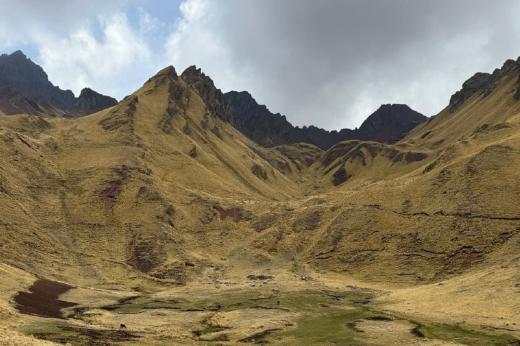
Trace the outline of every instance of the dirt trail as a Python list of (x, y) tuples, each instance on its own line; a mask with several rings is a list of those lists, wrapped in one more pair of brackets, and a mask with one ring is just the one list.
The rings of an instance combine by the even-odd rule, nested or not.
[(16, 309), (22, 313), (48, 318), (58, 318), (63, 319), (64, 317), (61, 309), (77, 305), (66, 301), (58, 300), (59, 296), (73, 288), (72, 286), (62, 283), (44, 279), (39, 279), (29, 288), (29, 292), (20, 291), (14, 298), (14, 300)]

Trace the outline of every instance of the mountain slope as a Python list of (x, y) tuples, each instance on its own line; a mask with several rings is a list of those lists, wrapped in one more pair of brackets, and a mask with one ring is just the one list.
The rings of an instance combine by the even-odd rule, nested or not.
[(230, 106), (232, 114), (234, 126), (250, 138), (259, 144), (266, 147), (270, 147), (291, 143), (306, 142), (310, 140), (300, 131), (289, 123), (284, 116), (277, 114), (273, 114), (268, 110), (266, 106), (257, 104), (250, 94), (244, 91), (240, 92), (231, 91), (225, 94), (226, 101)]
[[(517, 215), (513, 195), (519, 192), (515, 184), (515, 165), (502, 167), (501, 162), (516, 160), (517, 134), (514, 115), (507, 126), (498, 131), (506, 137), (479, 134), (446, 148), (410, 144), (415, 134), (394, 145), (373, 142), (349, 141), (339, 143), (323, 154), (311, 146), (283, 146), (272, 149), (260, 148), (233, 128), (222, 111), (222, 95), (199, 70), (189, 69), (186, 80), (171, 67), (160, 72), (135, 93), (115, 107), (81, 119), (32, 119), (27, 116), (3, 119), (6, 145), (4, 156), (13, 158), (12, 165), (4, 167), (5, 191), (16, 188), (6, 199), (23, 197), (25, 209), (39, 228), (38, 221), (53, 219), (54, 227), (77, 222), (87, 228), (93, 224), (109, 229), (122, 224), (131, 224), (121, 241), (121, 253), (140, 251), (141, 242), (131, 243), (127, 236), (155, 239), (162, 228), (175, 235), (181, 229), (211, 229), (216, 215), (223, 220), (230, 218), (238, 222), (235, 227), (263, 230), (261, 244), (251, 245), (259, 240), (254, 233), (228, 236), (230, 247), (220, 248), (227, 253), (238, 242), (248, 248), (257, 248), (263, 254), (272, 252), (273, 259), (282, 254), (296, 254), (318, 268), (339, 269), (344, 258), (367, 251), (366, 256), (352, 257), (349, 271), (353, 275), (387, 276), (395, 279), (404, 265), (410, 274), (409, 280), (432, 280), (450, 275), (445, 266), (455, 265), (454, 270), (464, 270), (472, 266), (473, 262), (449, 264), (455, 253), (468, 250), (478, 263), (503, 242), (501, 234), (507, 231), (501, 225), (515, 224)], [(165, 237), (160, 245), (154, 241), (145, 249), (152, 251), (158, 245), (161, 255), (144, 272), (159, 276), (172, 261), (167, 253), (178, 253), (173, 258), (190, 258), (187, 249), (199, 252), (201, 238), (181, 250)], [(478, 219), (479, 236), (459, 235), (460, 242), (452, 242), (455, 230), (445, 229), (447, 219), (461, 225)], [(422, 257), (397, 259), (409, 245), (409, 251), (418, 251), (417, 231), (425, 238), (420, 250), (438, 254), (430, 259)], [(394, 238), (376, 252), (372, 249), (360, 250), (372, 242), (378, 245), (383, 234)], [(310, 207), (303, 195), (323, 194), (326, 202)], [(466, 115), (464, 105), (447, 120)], [(315, 236), (308, 238), (297, 229), (312, 229)], [(42, 209), (40, 200), (48, 198), (56, 202), (45, 202), (51, 210)], [(488, 172), (499, 169), (502, 179), (498, 181)], [(264, 218), (271, 220), (264, 227), (257, 224)], [(84, 216), (84, 204), (90, 207), (89, 217)], [(496, 188), (503, 192), (497, 205)], [(26, 251), (17, 251), (10, 255), (17, 258)], [(362, 244), (355, 242), (358, 236), (368, 241)], [(387, 263), (383, 273), (380, 266), (384, 258)], [(187, 232), (182, 237), (194, 237), (193, 232)], [(418, 231), (426, 227), (435, 233)], [(391, 230), (387, 225), (403, 225)], [(205, 234), (205, 241), (216, 241)], [(504, 87), (508, 85), (509, 77), (504, 79)], [(279, 210), (292, 209), (283, 215)]]
[(520, 71), (520, 61), (508, 60), (500, 69), (496, 69), (492, 74), (484, 73), (477, 73), (463, 84), (462, 89), (452, 96), (450, 103), (443, 111), (423, 124), (414, 129), (404, 141), (414, 144), (431, 147), (445, 147), (472, 137), (507, 128), (509, 123), (520, 110), (518, 98), (520, 87), (519, 81)]
[(43, 114), (47, 111), (43, 107), (32, 101), (28, 99), (16, 91), (12, 89), (3, 87), (5, 88), (0, 88), (0, 113), (5, 115), (20, 114), (29, 114), (34, 115)]
[[(264, 160), (270, 154), (257, 147), (212, 111), (218, 107), (204, 103), (203, 98), (192, 85), (192, 79), (186, 81), (171, 67), (160, 72), (135, 93), (115, 107), (90, 116), (77, 119), (51, 118), (43, 119), (24, 116), (3, 119), (3, 156), (10, 158), (1, 170), (3, 203), (15, 206), (23, 202), (24, 210), (6, 214), (4, 221), (18, 236), (3, 233), (2, 259), (11, 263), (27, 263), (26, 270), (57, 276), (71, 275), (85, 265), (91, 268), (86, 276), (82, 274), (82, 280), (105, 280), (107, 274), (100, 274), (113, 261), (121, 264), (109, 270), (114, 276), (125, 275), (132, 268), (159, 278), (187, 280), (172, 267), (188, 261), (199, 263), (202, 257), (199, 234), (182, 230), (204, 229), (217, 219), (240, 219), (250, 217), (238, 200), (284, 200), (298, 193), (296, 185)], [(51, 263), (55, 256), (70, 259), (58, 269)], [(31, 216), (33, 226), (20, 228), (24, 215)], [(34, 245), (31, 250), (8, 245), (13, 243)], [(24, 134), (17, 132), (25, 127)], [(40, 240), (34, 244), (35, 237)]]
[[(33, 335), (49, 335), (65, 322), (70, 333), (73, 324), (96, 332), (117, 330), (123, 322), (145, 342), (193, 344), (227, 340), (232, 343), (260, 340), (298, 344), (307, 338), (283, 335), (319, 326), (321, 319), (344, 332), (348, 314), (373, 324), (393, 310), (392, 321), (384, 321), (383, 336), (394, 323), (405, 319), (417, 323), (404, 331), (409, 338), (413, 330), (435, 330), (427, 338), (486, 344), (487, 336), (503, 346), (519, 335), (518, 304), (520, 229), (518, 170), (520, 166), (520, 102), (515, 98), (519, 68), (503, 68), (489, 90), (464, 91), (464, 99), (420, 126), (395, 144), (348, 139), (324, 151), (311, 144), (285, 144), (270, 148), (261, 147), (233, 127), (233, 119), (221, 93), (207, 76), (193, 66), (179, 76), (172, 66), (161, 71), (116, 106), (85, 117), (74, 118), (22, 115), (0, 116), (0, 155), (5, 158), (0, 168), (0, 268), (8, 278), (1, 282), (0, 313), (13, 326), (25, 319), (10, 303), (17, 290), (22, 291), (38, 277), (75, 285), (67, 299), (82, 304), (67, 315), (68, 321), (50, 321), (44, 334), (37, 328)], [(380, 112), (367, 123), (371, 130), (383, 128), (386, 120)], [(354, 295), (352, 307), (335, 310), (332, 306), (348, 300), (349, 294)], [(378, 311), (378, 317), (357, 315), (360, 306)], [(30, 316), (31, 328), (43, 326), (40, 318)], [(369, 334), (369, 330), (355, 335), (357, 341)], [(326, 294), (329, 300), (321, 301), (315, 294)], [(386, 305), (371, 305), (374, 297)]]
[[(59, 112), (63, 112), (70, 115), (83, 115), (92, 113), (117, 104), (116, 100), (110, 97), (102, 95), (87, 88), (82, 90), (80, 95), (77, 99), (70, 90), (62, 90), (50, 82), (47, 75), (42, 68), (30, 60), (21, 51), (17, 51), (9, 55), (5, 54), (0, 55), (0, 87), (4, 90), (7, 88), (16, 92), (31, 102), (48, 109), (54, 109)], [(34, 109), (30, 106), (19, 109), (27, 113), (33, 113)], [(12, 114), (14, 109), (8, 106), (4, 112)]]
[(403, 140), (394, 145), (352, 141), (342, 142), (329, 149), (313, 167), (324, 185), (340, 186), (330, 190), (338, 201), (348, 196), (348, 217), (338, 214), (335, 227), (329, 227), (317, 243), (319, 249), (328, 244), (327, 256), (323, 256), (322, 250), (316, 251), (315, 261), (322, 264), (329, 262), (332, 267), (338, 265), (337, 258), (341, 257), (358, 270), (367, 265), (367, 273), (375, 273), (374, 263), (386, 263), (387, 273), (397, 268), (404, 275), (422, 280), (438, 280), (468, 271), (473, 272), (492, 264), (497, 271), (497, 263), (503, 263), (508, 272), (517, 259), (511, 249), (519, 245), (520, 211), (515, 200), (520, 191), (516, 183), (520, 161), (520, 103), (515, 96), (520, 68), (509, 60), (502, 69), (494, 72), (493, 88), (466, 90), (468, 83), (463, 87), (464, 101), (449, 106), (442, 112), (414, 130)]

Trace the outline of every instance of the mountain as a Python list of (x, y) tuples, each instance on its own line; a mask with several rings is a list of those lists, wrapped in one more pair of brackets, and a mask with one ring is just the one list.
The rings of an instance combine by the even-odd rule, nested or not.
[(427, 119), (425, 116), (411, 109), (406, 105), (394, 104), (384, 105), (366, 119), (359, 129), (352, 130), (348, 129), (343, 129), (339, 131), (329, 131), (312, 126), (302, 128), (293, 126), (283, 115), (271, 113), (265, 105), (259, 105), (249, 93), (244, 91), (240, 92), (232, 91), (225, 94), (225, 98), (231, 109), (233, 123), (237, 129), (259, 144), (266, 147), (302, 142), (313, 144), (324, 150), (339, 142), (345, 140), (359, 139), (383, 142), (395, 142), (401, 139), (412, 129)]
[(89, 88), (85, 88), (81, 90), (79, 97), (75, 101), (71, 107), (71, 113), (76, 114), (84, 115), (96, 112), (113, 106), (117, 104), (117, 100), (111, 97), (100, 94), (93, 90)]
[[(83, 117), (57, 117), (26, 114), (0, 116), (0, 267), (0, 340), (12, 345), (48, 342), (79, 344), (144, 344), (201, 345), (214, 343), (331, 344), (368, 344), (383, 345), (430, 344), (515, 345), (520, 337), (518, 309), (520, 222), (519, 194), (520, 138), (519, 62), (508, 62), (494, 74), (493, 83), (465, 83), (456, 102), (418, 126), (397, 142), (385, 143), (359, 139), (340, 141), (324, 151), (311, 143), (289, 143), (265, 148), (241, 132), (226, 97), (203, 72), (192, 66), (179, 75), (173, 66), (163, 69), (117, 105)], [(365, 132), (389, 139), (385, 126), (394, 127), (393, 118), (410, 108), (383, 105), (367, 122)], [(30, 108), (25, 98), (14, 91), (1, 99)], [(255, 119), (269, 116), (250, 104)], [(286, 133), (277, 132), (273, 138), (283, 139)]]
[[(83, 115), (93, 113), (103, 109), (118, 104), (116, 99), (102, 95), (90, 89), (86, 88), (81, 91), (80, 95), (77, 99), (70, 90), (63, 90), (58, 87), (53, 85), (48, 79), (47, 75), (41, 67), (30, 60), (21, 51), (17, 51), (9, 55), (5, 54), (0, 55), (0, 88), (5, 91), (7, 89), (16, 92), (22, 97), (47, 109), (54, 109), (59, 112), (69, 115)], [(10, 107), (5, 108), (4, 113), (12, 114), (13, 111), (25, 110), (25, 113), (34, 113), (34, 107), (17, 109), (17, 107)]]
[(234, 126), (243, 133), (260, 145), (267, 147), (271, 147), (289, 143), (310, 142), (310, 141), (301, 130), (293, 126), (287, 120), (285, 116), (271, 113), (265, 105), (259, 105), (248, 92), (244, 91), (240, 92), (232, 91), (225, 94), (225, 100), (230, 106)]
[(420, 113), (413, 110), (408, 106), (403, 104), (384, 104), (365, 120), (357, 131), (354, 130), (353, 139), (369, 140), (386, 143), (393, 143), (397, 142), (406, 136), (414, 128), (428, 119)]
[(36, 103), (25, 97), (15, 90), (3, 86), (0, 90), (0, 113), (7, 114), (30, 114), (35, 115), (43, 113), (44, 111), (41, 106)]
[(205, 102), (210, 107), (209, 111), (225, 121), (231, 121), (231, 116), (229, 106), (226, 102), (221, 90), (216, 88), (212, 80), (201, 71), (201, 69), (194, 66), (189, 66), (182, 74), (182, 79), (188, 83), (191, 87), (195, 89)]

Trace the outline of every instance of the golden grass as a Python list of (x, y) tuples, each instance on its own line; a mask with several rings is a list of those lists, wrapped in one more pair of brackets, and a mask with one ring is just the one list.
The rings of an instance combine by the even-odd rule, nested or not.
[[(323, 285), (343, 291), (348, 283), (378, 289), (378, 308), (407, 316), (518, 336), (518, 260), (520, 212), (518, 207), (520, 155), (520, 105), (507, 96), (515, 80), (507, 75), (490, 96), (472, 98), (453, 114), (446, 110), (397, 144), (351, 143), (337, 145), (331, 162), (317, 149), (303, 144), (271, 149), (260, 148), (222, 120), (210, 114), (200, 97), (182, 79), (152, 79), (128, 99), (114, 107), (80, 119), (53, 117), (37, 118), (24, 115), (0, 117), (0, 156), (5, 159), (0, 167), (0, 270), (9, 273), (0, 283), (0, 313), (6, 316), (2, 324), (4, 328), (38, 319), (19, 315), (9, 302), (17, 291), (27, 289), (38, 276), (63, 281), (79, 287), (64, 296), (91, 309), (93, 314), (84, 320), (96, 327), (115, 328), (122, 317), (98, 309), (101, 305), (135, 294), (155, 294), (161, 297), (185, 290), (217, 291), (231, 287), (246, 291), (269, 284), (247, 280), (248, 275), (275, 275), (276, 289), (295, 290)], [(156, 312), (124, 317), (129, 324), (139, 325), (139, 332), (151, 333), (165, 321), (170, 321), (169, 335), (192, 341), (192, 335), (182, 329), (206, 318), (204, 313), (189, 315), (176, 311)], [(229, 337), (237, 339), (264, 330), (253, 326), (263, 325), (266, 329), (287, 328), (269, 324), (266, 312), (245, 310), (223, 312), (211, 317), (220, 324), (231, 324), (240, 330)], [(366, 323), (366, 329), (408, 330), (408, 324)], [(333, 187), (334, 175), (342, 166), (349, 179)], [(272, 318), (278, 322), (297, 319), (281, 313)], [(179, 88), (181, 96), (172, 95), (171, 88)], [(392, 344), (409, 334), (400, 332)], [(14, 330), (11, 337), (24, 337)], [(241, 327), (244, 321), (255, 322)]]

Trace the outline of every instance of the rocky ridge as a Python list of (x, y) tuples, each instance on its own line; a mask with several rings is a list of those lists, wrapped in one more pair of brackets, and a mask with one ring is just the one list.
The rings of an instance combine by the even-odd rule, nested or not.
[(383, 105), (365, 120), (359, 129), (342, 129), (338, 131), (328, 131), (314, 126), (294, 127), (281, 113), (274, 114), (264, 105), (259, 105), (251, 95), (245, 91), (240, 92), (232, 91), (225, 94), (226, 100), (230, 106), (234, 126), (247, 136), (263, 146), (270, 147), (301, 142), (313, 144), (322, 149), (327, 149), (340, 141), (357, 139), (368, 140), (390, 143), (396, 142), (401, 139), (412, 129), (426, 120), (425, 116), (413, 110), (406, 105), (396, 104)]
[[(63, 90), (51, 83), (42, 67), (36, 64), (32, 61), (19, 50), (11, 54), (6, 54), (0, 55), (0, 88), (7, 89), (17, 92), (20, 96), (26, 99), (31, 103), (37, 104), (41, 107), (48, 109), (53, 109), (55, 113), (62, 113), (66, 115), (84, 115), (96, 112), (103, 109), (117, 104), (117, 100), (111, 97), (100, 94), (88, 88), (83, 89), (77, 99), (71, 90)], [(34, 113), (36, 107), (5, 107), (10, 110), (3, 113), (21, 112), (30, 113)]]
[(506, 74), (517, 71), (515, 72), (519, 74), (519, 81), (517, 89), (515, 93), (515, 98), (520, 100), (520, 57), (516, 60), (508, 59), (501, 68), (497, 68), (491, 73), (478, 72), (464, 82), (461, 89), (451, 96), (448, 108), (453, 111), (471, 97), (476, 94), (480, 94), (484, 97), (488, 96), (496, 86), (498, 80)]

